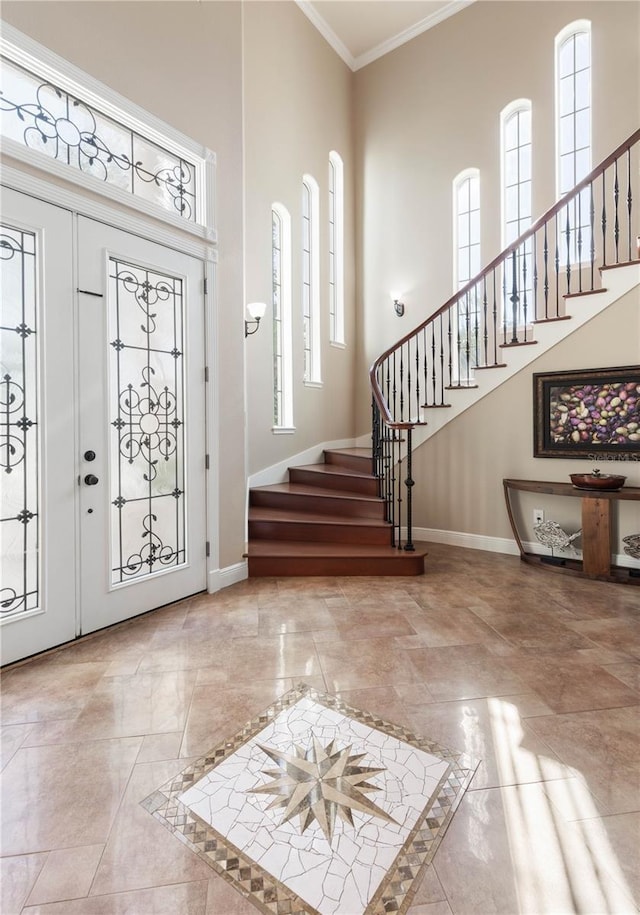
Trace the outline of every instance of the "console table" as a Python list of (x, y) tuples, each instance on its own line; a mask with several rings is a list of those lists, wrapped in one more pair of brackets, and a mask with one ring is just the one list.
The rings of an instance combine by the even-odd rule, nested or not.
[[(574, 573), (589, 578), (640, 585), (640, 570), (611, 565), (611, 506), (618, 501), (640, 501), (640, 487), (623, 487), (616, 491), (589, 490), (579, 489), (569, 483), (503, 479), (506, 507), (513, 534), (519, 549), (522, 560), (532, 564), (546, 564), (558, 571)], [(512, 494), (517, 491), (580, 498), (582, 515), (582, 561), (563, 557), (557, 564), (549, 565), (550, 557), (526, 552), (518, 531), (512, 503)]]

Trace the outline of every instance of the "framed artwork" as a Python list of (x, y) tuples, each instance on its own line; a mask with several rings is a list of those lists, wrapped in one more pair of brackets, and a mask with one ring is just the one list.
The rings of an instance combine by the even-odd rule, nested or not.
[(600, 369), (590, 369), (548, 373), (534, 373), (534, 457), (640, 460), (640, 365)]

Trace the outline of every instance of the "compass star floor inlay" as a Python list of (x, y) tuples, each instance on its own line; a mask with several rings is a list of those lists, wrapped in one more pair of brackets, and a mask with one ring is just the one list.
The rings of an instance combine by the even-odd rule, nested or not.
[(142, 804), (157, 818), (263, 911), (280, 915), (380, 915), (407, 911), (417, 879), (430, 861), (478, 763), (365, 712), (349, 707), (339, 699), (302, 685), (286, 694), (241, 730), (146, 799)]

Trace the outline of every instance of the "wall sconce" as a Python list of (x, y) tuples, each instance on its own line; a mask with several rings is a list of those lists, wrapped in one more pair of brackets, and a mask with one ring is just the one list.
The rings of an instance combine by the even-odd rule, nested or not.
[(397, 292), (392, 292), (391, 295), (393, 302), (394, 311), (398, 317), (402, 317), (405, 311), (405, 307), (404, 303), (400, 301), (401, 293)]
[[(253, 302), (255, 303), (250, 303), (245, 307), (250, 318), (249, 320), (245, 319), (245, 338), (250, 335), (254, 334), (258, 329), (260, 322), (266, 311), (266, 304), (261, 302)], [(254, 329), (249, 329), (251, 325)]]

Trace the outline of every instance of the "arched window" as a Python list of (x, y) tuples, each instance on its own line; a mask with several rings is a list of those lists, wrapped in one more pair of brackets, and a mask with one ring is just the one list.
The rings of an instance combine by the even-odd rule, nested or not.
[(291, 251), (291, 222), (289, 213), (286, 208), (278, 203), (272, 205), (272, 303), (273, 325), (273, 379), (274, 431), (293, 431), (293, 408), (292, 385), (293, 381)]
[[(517, 239), (531, 225), (532, 209), (532, 108), (530, 99), (519, 99), (509, 104), (501, 113), (502, 239), (504, 248)], [(505, 268), (503, 287), (503, 302), (507, 323), (521, 326), (532, 319), (530, 308), (533, 302), (532, 278), (533, 274), (532, 242), (528, 239), (516, 252), (515, 263), (511, 258)], [(512, 297), (514, 285), (518, 296), (516, 313), (514, 317)]]
[[(555, 40), (556, 60), (555, 74), (556, 84), (556, 137), (557, 159), (557, 192), (559, 197), (567, 193), (588, 174), (591, 169), (591, 25), (588, 20), (579, 20), (570, 24), (557, 35)], [(568, 230), (564, 226), (560, 227), (565, 233), (565, 243), (561, 245), (560, 255), (563, 263), (567, 263), (567, 252), (572, 263), (588, 258), (591, 242), (590, 218), (589, 214), (590, 202), (589, 193), (586, 189), (569, 207), (569, 212), (565, 218)]]
[(329, 298), (330, 340), (332, 344), (344, 345), (344, 340), (344, 171), (342, 158), (337, 152), (331, 151), (329, 155)]
[[(480, 251), (480, 176), (478, 168), (470, 168), (460, 173), (453, 181), (454, 249), (454, 289), (461, 289), (481, 270)], [(477, 348), (480, 313), (480, 304), (477, 288), (474, 287), (459, 300), (457, 307), (457, 328), (456, 347), (457, 351), (453, 366), (453, 374), (458, 383), (464, 384), (473, 382), (473, 369), (477, 362)]]
[(320, 349), (320, 298), (319, 275), (319, 191), (318, 184), (312, 176), (304, 174), (302, 190), (302, 290), (304, 353), (304, 383), (309, 384), (321, 384)]

